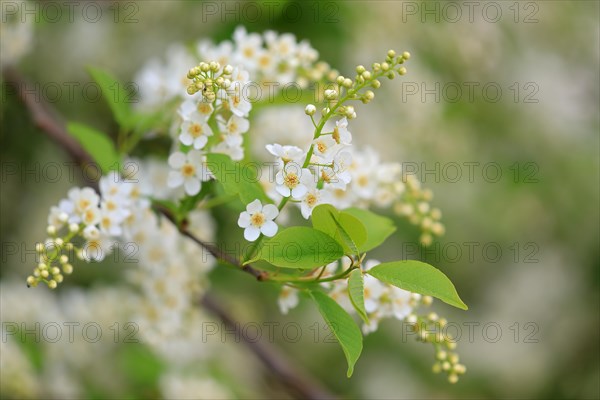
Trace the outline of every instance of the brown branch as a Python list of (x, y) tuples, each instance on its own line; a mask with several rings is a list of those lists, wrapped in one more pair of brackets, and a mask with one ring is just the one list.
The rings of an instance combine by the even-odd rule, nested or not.
[(259, 281), (263, 281), (267, 279), (268, 275), (267, 272), (256, 269), (249, 264), (243, 266), (237, 259), (222, 251), (218, 247), (203, 241), (188, 230), (185, 223), (178, 223), (174, 215), (167, 209), (159, 205), (153, 206), (157, 210), (173, 223), (178, 229), (181, 234), (187, 237), (206, 250), (214, 257), (229, 264), (238, 268), (243, 271), (252, 275)]
[[(250, 339), (235, 321), (208, 292), (201, 300), (201, 304), (210, 312), (216, 316), (230, 329), (235, 329), (247, 347), (252, 351), (271, 373), (273, 373), (290, 392), (303, 399), (332, 399), (336, 397), (324, 389), (316, 382), (303, 375), (293, 367), (291, 363), (275, 351), (265, 343)], [(20, 73), (12, 68), (5, 68), (2, 72), (7, 85), (12, 88), (31, 114), (34, 125), (50, 137), (65, 150), (74, 161), (83, 166), (88, 163), (93, 163), (93, 159), (67, 131), (63, 122), (49, 105), (43, 103)], [(184, 224), (178, 224), (172, 214), (167, 209), (160, 209), (161, 213), (174, 223), (181, 233), (208, 251), (216, 258), (236, 266), (260, 280), (264, 280), (265, 273), (254, 268), (249, 265), (243, 266), (236, 259), (222, 252), (214, 246), (204, 242), (188, 231)], [(97, 189), (98, 182), (89, 183)]]

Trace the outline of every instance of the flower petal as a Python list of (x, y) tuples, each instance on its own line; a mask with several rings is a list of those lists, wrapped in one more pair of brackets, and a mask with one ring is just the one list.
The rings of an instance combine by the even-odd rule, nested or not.
[(246, 209), (249, 214), (253, 214), (261, 211), (262, 209), (262, 202), (261, 204), (260, 200), (256, 199), (247, 205)]
[(242, 228), (245, 228), (249, 226), (250, 224), (250, 214), (247, 212), (245, 211), (241, 213), (240, 214), (238, 221), (238, 226)]
[(272, 220), (276, 218), (278, 216), (279, 212), (278, 208), (274, 205), (272, 204), (268, 204), (263, 207), (262, 211), (265, 216), (268, 220)]
[(178, 171), (170, 171), (168, 177), (167, 184), (170, 188), (174, 188), (182, 185), (184, 180), (184, 179), (180, 172)]
[(181, 168), (184, 164), (186, 160), (186, 157), (184, 153), (180, 152), (176, 152), (172, 154), (171, 155), (168, 160), (169, 165), (173, 168)]
[(258, 238), (260, 234), (260, 230), (256, 227), (254, 226), (250, 226), (244, 229), (244, 238), (249, 241), (254, 241)]
[(193, 196), (199, 193), (201, 188), (201, 185), (200, 181), (196, 178), (186, 178), (184, 182), (184, 185), (185, 191), (188, 195)]
[(261, 226), (260, 230), (265, 236), (270, 237), (274, 236), (277, 232), (278, 230), (278, 226), (275, 222), (271, 221), (267, 221)]

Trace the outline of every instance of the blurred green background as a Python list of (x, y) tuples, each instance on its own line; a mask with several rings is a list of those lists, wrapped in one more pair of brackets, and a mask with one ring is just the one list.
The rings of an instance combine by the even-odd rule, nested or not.
[[(35, 23), (31, 49), (18, 64), (20, 71), (43, 87), (49, 83), (91, 82), (84, 68), (90, 64), (110, 71), (123, 81), (130, 81), (151, 57), (163, 59), (170, 43), (193, 44), (203, 37), (217, 42), (229, 38), (238, 24), (255, 33), (270, 29), (308, 39), (323, 59), (349, 77), (357, 64), (371, 64), (391, 48), (412, 53), (407, 76), (383, 84), (372, 104), (360, 107), (352, 131), (357, 145), (372, 145), (386, 161), (400, 161), (436, 194), (432, 204), (442, 210), (447, 233), (428, 250), (418, 247), (416, 229), (399, 219), (400, 229), (375, 256), (384, 261), (400, 257), (425, 259), (450, 275), (470, 310), (462, 313), (436, 301), (434, 309), (460, 328), (459, 354), (469, 370), (457, 385), (450, 385), (443, 377), (432, 374), (433, 350), (402, 334), (402, 324), (391, 320), (365, 339), (365, 350), (352, 379), (345, 379), (343, 355), (337, 345), (313, 340), (313, 323), (321, 320), (307, 301), (283, 318), (276, 307), (277, 288), (259, 285), (243, 274), (217, 268), (211, 275), (213, 292), (241, 321), (299, 323), (304, 334), (296, 344), (279, 334), (274, 345), (336, 393), (347, 398), (598, 398), (600, 394), (599, 331), (599, 148), (600, 57), (599, 2), (593, 1), (416, 2), (406, 1), (287, 2), (250, 2), (141, 1), (97, 4), (107, 16), (92, 24), (75, 8), (73, 18)], [(55, 183), (6, 173), (10, 164), (24, 170), (47, 163), (68, 161), (65, 153), (35, 128), (16, 97), (3, 85), (0, 150), (3, 166), (1, 199), (2, 269), (2, 306), (30, 302), (31, 291), (12, 289), (12, 282), (22, 283), (34, 264), (9, 253), (5, 243), (32, 243), (43, 238), (48, 208), (59, 200), (73, 183), (63, 179)], [(91, 373), (83, 369), (70, 379), (81, 386), (86, 398), (159, 397), (156, 386), (166, 367), (143, 346), (123, 344), (114, 356), (105, 353)], [(258, 362), (236, 340), (226, 340), (220, 357), (196, 363), (207, 375), (227, 388), (229, 394), (244, 398), (281, 397), (282, 389), (257, 372)], [(109, 109), (101, 102), (84, 101), (80, 90), (71, 100), (64, 96), (53, 104), (67, 119), (84, 122), (109, 132), (114, 131)], [(44, 294), (45, 298), (61, 297), (60, 291), (120, 284), (120, 268), (108, 265), (104, 268), (82, 268), (58, 291)], [(43, 343), (21, 344), (34, 378), (47, 385), (61, 385), (60, 375), (46, 374), (41, 358), (50, 356)], [(12, 399), (7, 369), (17, 368), (2, 362), (2, 396)], [(11, 352), (3, 337), (1, 358)], [(40, 11), (46, 2), (29, 2)], [(48, 388), (47, 396), (60, 397)], [(262, 13), (255, 19), (254, 7)]]

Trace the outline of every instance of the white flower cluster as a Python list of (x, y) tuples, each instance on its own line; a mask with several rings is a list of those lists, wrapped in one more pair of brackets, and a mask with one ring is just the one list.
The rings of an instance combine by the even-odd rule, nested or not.
[(178, 140), (174, 141), (174, 149), (168, 161), (172, 169), (167, 184), (172, 188), (183, 186), (187, 195), (193, 196), (199, 193), (203, 182), (210, 180), (212, 176), (206, 165), (206, 152), (226, 154), (236, 161), (243, 159), (243, 134), (249, 130), (248, 114), (251, 109), (251, 104), (246, 98), (244, 92), (249, 80), (249, 74), (241, 68), (234, 68), (230, 65), (221, 66), (217, 61), (208, 63), (201, 62), (197, 67), (190, 69), (187, 75), (191, 82), (186, 91), (193, 96), (185, 100), (179, 108), (178, 113), (182, 120), (178, 134)]
[(73, 269), (70, 259), (74, 256), (85, 261), (100, 261), (110, 254), (119, 239), (123, 237), (128, 225), (128, 218), (132, 215), (132, 211), (148, 205), (148, 201), (142, 198), (139, 186), (133, 182), (125, 180), (114, 171), (99, 179), (100, 195), (91, 188), (72, 188), (68, 193), (68, 197), (60, 201), (58, 205), (51, 207), (48, 219), (47, 233), (51, 236), (43, 243), (37, 243), (36, 249), (40, 255), (40, 262), (33, 274), (27, 278), (28, 285), (35, 286), (43, 280), (51, 288), (55, 288), (63, 279), (63, 274), (71, 274)]
[[(369, 320), (369, 324), (363, 323), (363, 330), (365, 334), (376, 331), (382, 319), (392, 317), (402, 321), (413, 314), (413, 310), (423, 302), (430, 303), (431, 297), (422, 298), (419, 294), (410, 292), (382, 282), (368, 274), (364, 274), (364, 304)], [(324, 282), (320, 284), (328, 291), (330, 296), (340, 304), (348, 313), (356, 314), (356, 310), (351, 303), (349, 296), (347, 279), (341, 279), (331, 282)], [(278, 302), (281, 312), (285, 314), (298, 304), (298, 290), (287, 286), (280, 292)], [(321, 278), (329, 278), (351, 266), (348, 257), (329, 264), (319, 273)], [(362, 270), (367, 271), (380, 263), (377, 259), (364, 262)]]
[[(123, 392), (123, 382), (115, 385), (105, 384), (124, 373), (124, 365), (115, 364), (121, 353), (133, 348), (157, 358), (164, 368), (156, 384), (164, 398), (231, 398), (226, 389), (205, 368), (198, 368), (198, 359), (220, 362), (222, 355), (222, 343), (202, 342), (203, 327), (209, 320), (198, 308), (194, 310), (194, 317), (186, 327), (185, 333), (162, 341), (157, 345), (147, 340), (146, 326), (139, 323), (139, 307), (144, 304), (144, 299), (124, 284), (107, 287), (95, 285), (84, 290), (76, 288), (66, 288), (58, 293), (43, 291), (28, 291), (20, 280), (5, 277), (0, 284), (0, 294), (2, 307), (0, 315), (2, 342), (0, 362), (0, 397), (26, 399), (43, 398), (84, 398), (89, 395), (89, 384), (103, 388), (103, 394), (108, 397), (119, 397)], [(26, 348), (35, 344), (36, 355), (33, 359)], [(43, 357), (43, 365), (37, 365), (34, 361), (38, 357)], [(148, 347), (136, 343), (142, 340)], [(27, 329), (27, 334), (23, 335), (22, 329)], [(108, 364), (115, 368), (106, 368)]]
[(244, 27), (238, 27), (235, 31), (232, 41), (224, 41), (216, 45), (207, 39), (197, 42), (195, 51), (189, 51), (184, 45), (173, 45), (167, 50), (167, 63), (162, 63), (158, 60), (152, 60), (139, 72), (135, 79), (140, 89), (140, 101), (137, 106), (146, 109), (157, 109), (175, 98), (183, 98), (191, 82), (190, 78), (184, 73), (197, 59), (214, 60), (221, 65), (233, 65), (249, 72), (258, 85), (262, 88), (268, 86), (271, 91), (279, 92), (285, 84), (294, 82), (304, 87), (311, 81), (318, 81), (331, 70), (325, 62), (317, 62), (318, 52), (306, 41), (298, 42), (294, 35), (288, 33), (280, 35), (273, 31), (268, 31), (261, 35), (257, 33), (248, 33)]

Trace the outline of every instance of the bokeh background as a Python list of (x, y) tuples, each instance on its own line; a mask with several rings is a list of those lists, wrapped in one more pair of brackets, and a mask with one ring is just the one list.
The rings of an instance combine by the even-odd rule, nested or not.
[[(320, 331), (315, 341), (315, 322), (323, 323), (307, 300), (285, 317), (277, 311), (277, 288), (256, 284), (246, 275), (218, 268), (211, 273), (211, 289), (241, 322), (298, 324), (302, 332), (298, 341), (289, 339), (295, 335), (276, 328), (274, 346), (333, 391), (346, 398), (598, 398), (600, 394), (599, 333), (599, 188), (600, 14), (598, 1), (413, 2), (403, 1), (288, 2), (280, 1), (251, 3), (183, 1), (97, 2), (104, 16), (94, 23), (82, 16), (82, 4), (74, 9), (71, 19), (63, 2), (3, 2), (2, 56), (43, 89), (50, 83), (91, 82), (85, 68), (90, 65), (109, 70), (126, 83), (152, 58), (165, 59), (170, 44), (192, 45), (204, 37), (217, 42), (229, 38), (238, 24), (255, 33), (270, 29), (308, 39), (323, 59), (348, 76), (356, 66), (378, 60), (390, 48), (410, 51), (409, 75), (383, 84), (374, 102), (360, 108), (352, 130), (356, 143), (377, 148), (385, 161), (402, 161), (435, 195), (433, 204), (442, 210), (447, 233), (426, 250), (419, 246), (417, 229), (399, 218), (400, 229), (376, 255), (379, 259), (419, 258), (434, 264), (451, 277), (470, 309), (464, 313), (436, 301), (434, 309), (460, 327), (459, 353), (469, 372), (455, 386), (431, 372), (433, 348), (416, 342), (397, 321), (388, 321), (365, 340), (365, 348), (352, 379), (345, 379), (343, 352)], [(20, 102), (3, 83), (0, 152), (2, 156), (1, 209), (2, 263), (0, 279), (3, 332), (0, 355), (1, 397), (170, 398), (266, 398), (286, 395), (249, 351), (231, 335), (186, 349), (197, 357), (183, 367), (172, 367), (177, 362), (155, 354), (150, 346), (113, 340), (109, 325), (128, 318), (120, 265), (83, 266), (58, 290), (26, 289), (24, 281), (34, 263), (6, 243), (32, 249), (35, 242), (43, 239), (47, 212), (74, 183), (65, 178), (55, 182), (7, 172), (16, 164), (20, 171), (40, 168), (44, 163), (69, 161), (67, 155), (34, 126)], [(6, 334), (6, 323), (46, 323), (60, 320), (105, 322), (103, 339), (97, 343), (51, 343), (33, 338), (22, 341)], [(115, 127), (105, 103), (86, 101), (77, 89), (72, 99), (64, 94), (52, 104), (64, 116), (110, 132)], [(6, 28), (9, 3), (44, 13), (44, 5), (59, 5), (63, 17), (37, 18), (35, 12), (22, 17), (28, 27), (10, 37)], [(265, 122), (285, 109), (272, 109), (251, 117)]]

